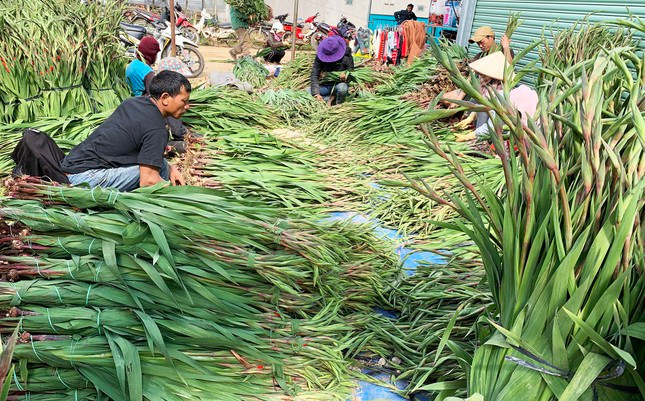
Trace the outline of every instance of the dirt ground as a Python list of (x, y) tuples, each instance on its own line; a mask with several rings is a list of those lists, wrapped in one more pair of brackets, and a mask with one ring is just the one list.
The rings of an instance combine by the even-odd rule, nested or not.
[[(204, 46), (200, 45), (199, 49), (204, 57), (205, 63), (204, 71), (200, 77), (208, 77), (211, 72), (233, 72), (234, 62), (229, 54), (230, 47), (214, 46)], [(291, 60), (291, 52), (287, 51), (285, 56), (282, 61), (283, 64)], [(249, 54), (254, 55), (258, 49), (252, 48)]]

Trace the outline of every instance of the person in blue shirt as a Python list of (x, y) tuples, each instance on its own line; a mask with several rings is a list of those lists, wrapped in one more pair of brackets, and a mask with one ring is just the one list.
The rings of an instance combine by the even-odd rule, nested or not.
[(126, 81), (134, 95), (135, 96), (140, 96), (148, 93), (148, 89), (151, 81), (155, 74), (151, 66), (155, 63), (160, 48), (157, 40), (152, 37), (143, 37), (139, 44), (136, 57), (126, 68)]

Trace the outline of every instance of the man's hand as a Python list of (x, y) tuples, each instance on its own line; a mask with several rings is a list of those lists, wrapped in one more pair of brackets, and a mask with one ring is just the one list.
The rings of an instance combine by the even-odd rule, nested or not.
[(176, 167), (171, 165), (169, 174), (170, 178), (171, 185), (175, 186), (178, 185), (185, 185), (185, 182), (183, 177), (181, 173)]
[(313, 96), (318, 100), (323, 101), (324, 101), (324, 98), (319, 94)]
[(503, 35), (500, 40), (500, 43), (503, 49), (505, 50), (510, 48), (511, 39), (506, 36), (507, 35)]
[(347, 77), (347, 74), (343, 72), (342, 71), (339, 75), (340, 80), (342, 81), (346, 81)]

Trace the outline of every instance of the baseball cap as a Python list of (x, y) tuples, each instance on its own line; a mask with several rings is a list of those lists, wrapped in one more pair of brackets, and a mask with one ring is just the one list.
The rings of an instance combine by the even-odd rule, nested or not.
[(473, 35), (469, 40), (469, 43), (476, 43), (480, 41), (486, 37), (487, 36), (493, 36), (495, 35), (493, 29), (489, 26), (482, 26), (477, 29)]

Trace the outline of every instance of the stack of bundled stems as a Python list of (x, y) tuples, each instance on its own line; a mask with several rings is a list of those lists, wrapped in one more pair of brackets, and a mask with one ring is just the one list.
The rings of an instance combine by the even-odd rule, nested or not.
[(357, 141), (366, 141), (371, 143), (380, 144), (396, 142), (404, 142), (412, 138), (418, 137), (418, 130), (410, 124), (420, 111), (416, 104), (401, 100), (396, 96), (370, 96), (349, 102), (320, 113), (318, 120), (312, 129), (314, 133), (326, 141), (341, 141), (345, 143), (351, 143)]
[(269, 73), (265, 67), (253, 58), (249, 56), (238, 59), (235, 64), (233, 72), (236, 78), (241, 81), (249, 83), (255, 88), (260, 88), (266, 84), (266, 78)]
[(5, 279), (0, 284), (0, 303), (5, 312), (0, 330), (9, 333), (19, 326), (21, 340), (12, 351), (16, 374), (11, 383), (12, 399), (69, 399), (69, 394), (84, 395), (84, 399), (147, 400), (284, 400), (293, 397), (310, 400), (345, 400), (351, 390), (350, 362), (343, 354), (350, 315), (369, 312), (390, 281), (396, 280), (399, 271), (390, 247), (374, 238), (370, 227), (315, 219), (287, 221), (280, 218), (282, 211), (257, 202), (235, 200), (225, 192), (195, 187), (151, 187), (125, 194), (112, 190), (46, 186), (32, 179), (8, 183), (9, 197), (0, 206), (3, 219), (0, 269)]
[(272, 88), (278, 88), (303, 90), (310, 86), (310, 80), (313, 63), (315, 58), (315, 54), (306, 53), (302, 53), (297, 55), (294, 59), (288, 62), (282, 69), (278, 77), (272, 81)]
[(258, 101), (248, 94), (241, 91), (223, 87), (196, 90), (191, 93), (191, 107), (186, 114), (182, 117), (182, 121), (192, 126), (199, 132), (212, 133), (216, 135), (225, 134), (233, 134), (241, 130), (254, 127), (260, 129), (274, 128), (280, 123), (278, 113), (270, 107)]
[(307, 92), (303, 90), (283, 89), (268, 89), (259, 95), (259, 100), (268, 105), (278, 112), (288, 125), (294, 126), (297, 125), (304, 125), (308, 123), (313, 115), (324, 108), (324, 104), (316, 99)]
[[(486, 400), (632, 400), (645, 398), (645, 386), (641, 368), (645, 361), (642, 350), (644, 316), (645, 266), (645, 212), (643, 200), (645, 193), (645, 125), (643, 103), (645, 83), (645, 57), (634, 47), (623, 47), (596, 53), (563, 70), (554, 65), (552, 75), (543, 70), (550, 85), (539, 92), (539, 109), (537, 120), (530, 118), (525, 124), (510, 101), (508, 85), (501, 94), (491, 89), (486, 97), (477, 90), (478, 83), (461, 77), (452, 61), (434, 45), (433, 53), (442, 64), (451, 71), (457, 85), (483, 107), (495, 111), (493, 141), (504, 172), (506, 192), (498, 195), (488, 186), (476, 187), (463, 173), (453, 154), (444, 150), (437, 137), (430, 133), (432, 149), (448, 162), (467, 191), (463, 197), (423, 190), (426, 195), (453, 208), (472, 225), (454, 224), (452, 228), (466, 232), (480, 249), (488, 283), (498, 313), (490, 320), (496, 330), (488, 342), (474, 352), (468, 383), (468, 395), (481, 395)], [(645, 26), (638, 20), (632, 25), (643, 34)]]
[(0, 7), (0, 27), (5, 34), (0, 44), (0, 83), (0, 121), (6, 122), (21, 121), (35, 121), (44, 116), (57, 117), (109, 110), (130, 94), (123, 80), (126, 59), (115, 35), (121, 18), (122, 2), (111, 0), (105, 4), (93, 3), (87, 5), (77, 2), (36, 0), (31, 2), (4, 2)]
[(42, 118), (34, 122), (17, 122), (0, 126), (0, 177), (4, 177), (10, 173), (14, 166), (14, 162), (10, 157), (12, 151), (21, 138), (24, 131), (29, 128), (37, 129), (46, 133), (55, 140), (56, 144), (64, 151), (67, 151), (79, 143), (92, 133), (94, 129), (104, 121), (109, 116), (109, 112), (102, 112), (104, 113), (91, 114), (73, 117), (56, 117)]
[(322, 84), (341, 82), (341, 74), (345, 75), (345, 81), (352, 86), (356, 87), (360, 90), (367, 90), (376, 85), (382, 84), (388, 77), (388, 75), (382, 72), (378, 72), (368, 67), (358, 67), (353, 70), (345, 71), (337, 71), (325, 73), (321, 81)]
[(323, 177), (315, 169), (315, 158), (311, 152), (287, 146), (269, 134), (262, 133), (252, 128), (230, 135), (213, 138), (207, 136), (201, 143), (196, 144), (194, 154), (188, 156), (190, 174), (195, 184), (215, 188), (224, 188), (235, 196), (260, 200), (266, 204), (280, 206), (286, 208), (298, 208), (303, 212), (314, 212), (314, 205), (321, 206), (329, 197)]
[[(385, 96), (394, 95), (401, 95), (415, 90), (419, 86), (425, 83), (431, 82), (433, 77), (438, 72), (438, 64), (432, 53), (428, 52), (415, 60), (410, 66), (404, 65), (396, 67), (395, 71), (387, 81), (375, 87), (374, 90), (376, 94)], [(459, 60), (465, 59), (467, 55), (464, 48), (453, 43), (447, 42), (442, 42), (441, 46), (447, 56)]]
[(226, 3), (237, 10), (241, 13), (246, 16), (251, 24), (255, 24), (267, 20), (269, 17), (269, 11), (264, 1), (262, 0), (225, 0)]

